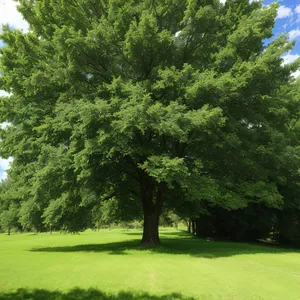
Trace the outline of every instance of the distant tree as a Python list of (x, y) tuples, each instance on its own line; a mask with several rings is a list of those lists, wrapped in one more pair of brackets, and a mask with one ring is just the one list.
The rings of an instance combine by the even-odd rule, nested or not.
[(176, 214), (172, 212), (169, 214), (170, 219), (172, 220), (173, 225), (177, 230), (178, 228), (178, 226), (180, 222), (182, 219), (181, 217)]
[(21, 227), (18, 219), (19, 217), (19, 211), (20, 209), (19, 204), (19, 200), (16, 193), (11, 189), (11, 187), (10, 183), (6, 180), (0, 182), (0, 227), (2, 231), (6, 231), (9, 235), (12, 228), (16, 228), (21, 229)]
[(289, 142), (284, 133), (286, 106), (278, 97), (278, 90), (292, 81), (290, 74), (298, 68), (299, 62), (283, 66), (281, 56), (294, 47), (286, 35), (280, 35), (266, 46), (264, 40), (271, 38), (278, 4), (263, 6), (261, 2), (242, 0), (227, 0), (225, 5), (216, 0), (159, 0), (155, 1), (119, 0), (38, 1), (21, 0), (19, 9), (30, 25), (30, 31), (25, 33), (5, 27), (0, 37), (6, 46), (1, 48), (0, 67), (0, 88), (13, 93), (11, 97), (2, 97), (0, 105), (0, 121), (9, 121), (13, 125), (2, 131), (0, 155), (4, 157), (13, 156), (14, 160), (9, 175), (14, 181), (13, 189), (22, 190), (22, 203), (36, 203), (46, 222), (56, 222), (68, 230), (79, 230), (90, 226), (92, 209), (102, 203), (113, 211), (104, 215), (108, 223), (116, 205), (123, 211), (137, 215), (143, 208), (144, 222), (142, 244), (155, 245), (160, 243), (158, 229), (159, 215), (163, 208), (177, 208), (183, 205), (190, 210), (205, 201), (229, 209), (245, 208), (250, 200), (274, 207), (283, 205), (276, 183), (282, 179), (275, 170)]
[(8, 235), (10, 235), (11, 229), (18, 226), (18, 215), (19, 211), (17, 206), (13, 204), (11, 204), (7, 210), (3, 210), (0, 214), (0, 225), (3, 231), (6, 231)]
[(97, 229), (99, 231), (101, 226), (102, 220), (102, 212), (100, 204), (99, 206), (97, 206), (93, 207), (92, 212), (93, 224)]
[(161, 226), (175, 226), (173, 227), (178, 228), (178, 225), (181, 220), (181, 217), (180, 217), (173, 212), (171, 211), (165, 211), (160, 215), (159, 224)]
[(22, 204), (19, 211), (19, 221), (22, 226), (24, 230), (33, 231), (37, 232), (44, 231), (44, 226), (42, 218), (41, 220), (42, 213), (41, 208), (40, 210), (39, 204), (33, 201), (28, 200), (28, 201), (22, 203)]
[(109, 226), (109, 229), (113, 223), (117, 223), (118, 220), (117, 215), (118, 217), (117, 211), (118, 203), (116, 198), (112, 198), (102, 203), (104, 204), (101, 205), (101, 223), (108, 226)]

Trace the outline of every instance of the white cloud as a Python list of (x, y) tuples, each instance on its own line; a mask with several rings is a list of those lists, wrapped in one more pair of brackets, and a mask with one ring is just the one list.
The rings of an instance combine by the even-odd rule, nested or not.
[(6, 180), (8, 176), (7, 172), (3, 172), (0, 176), (0, 181), (2, 181)]
[(285, 65), (293, 62), (300, 57), (300, 55), (296, 54), (291, 54), (289, 51), (289, 53), (281, 57), (284, 59), (283, 65)]
[[(0, 97), (3, 96), (9, 96), (9, 93), (5, 92), (4, 90), (0, 90)], [(0, 0), (0, 1), (1, 1), (2, 0)]]
[(0, 158), (0, 169), (1, 169), (5, 171), (10, 168), (10, 163), (14, 160), (12, 159), (14, 158), (10, 157), (7, 159)]
[(17, 11), (17, 3), (12, 0), (0, 0), (0, 32), (2, 29), (2, 25), (8, 24), (12, 27), (16, 28), (21, 29), (25, 32), (28, 31), (29, 26), (27, 22), (23, 19), (22, 15)]
[(181, 31), (179, 31), (175, 33), (175, 36), (176, 38), (180, 35)]
[(300, 14), (300, 5), (299, 5), (295, 8), (295, 12), (298, 14)]
[(298, 29), (294, 29), (289, 32), (290, 39), (293, 40), (299, 37), (300, 37), (300, 28), (296, 28)]
[(10, 164), (13, 160), (13, 158), (11, 157), (7, 158), (9, 159), (0, 158), (0, 181), (5, 180), (6, 180), (8, 175), (6, 171), (7, 170), (10, 168)]
[[(289, 64), (294, 62), (296, 59), (300, 58), (300, 55), (296, 54), (291, 54), (290, 52), (285, 55), (281, 57), (284, 59), (283, 65)], [(292, 76), (296, 78), (300, 76), (300, 69), (295, 72), (291, 74)]]
[(299, 70), (293, 73), (292, 74), (293, 77), (298, 78), (300, 75), (300, 68)]
[(0, 124), (1, 129), (5, 129), (12, 124), (9, 122), (4, 122)]
[(283, 5), (279, 7), (277, 13), (277, 19), (281, 19), (286, 18), (292, 15), (293, 14), (292, 9)]

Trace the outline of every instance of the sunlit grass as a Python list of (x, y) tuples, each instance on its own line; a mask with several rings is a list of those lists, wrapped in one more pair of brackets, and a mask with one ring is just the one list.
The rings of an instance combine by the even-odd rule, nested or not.
[(0, 235), (0, 300), (9, 299), (71, 299), (75, 300), (90, 299), (158, 299), (271, 299), (300, 299), (300, 251), (256, 245), (222, 242), (211, 242), (194, 238), (183, 232), (172, 229), (161, 229), (163, 247), (148, 249), (138, 247), (141, 231), (114, 229), (113, 230), (87, 231), (78, 235), (67, 235), (58, 233), (48, 234), (30, 234)]

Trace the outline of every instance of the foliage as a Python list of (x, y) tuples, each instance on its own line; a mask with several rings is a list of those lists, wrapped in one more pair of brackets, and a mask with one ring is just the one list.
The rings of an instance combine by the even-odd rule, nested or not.
[(19, 216), (19, 205), (18, 201), (16, 201), (14, 193), (10, 190), (10, 188), (9, 183), (3, 181), (0, 185), (0, 230), (2, 231), (6, 231), (9, 235), (12, 228), (17, 227), (15, 228), (20, 228), (20, 223), (18, 222)]
[(238, 241), (256, 241), (260, 239), (263, 240), (271, 239), (276, 243), (276, 236), (270, 236), (270, 234), (274, 232), (277, 220), (276, 214), (280, 210), (271, 209), (260, 204), (253, 203), (248, 205), (248, 207), (241, 209), (231, 211), (220, 208), (212, 208), (214, 207), (207, 208), (207, 214), (200, 215), (196, 220), (196, 235), (204, 237), (209, 237), (219, 239), (228, 239)]
[(173, 227), (178, 228), (178, 225), (181, 220), (181, 217), (180, 217), (173, 212), (171, 211), (164, 211), (160, 216), (159, 225), (161, 226), (168, 227), (175, 226)]
[(19, 224), (17, 223), (18, 217), (18, 210), (16, 206), (12, 204), (11, 204), (7, 210), (3, 210), (0, 215), (0, 225), (2, 229), (2, 230), (6, 230), (8, 233), (9, 235), (12, 228), (17, 226)]

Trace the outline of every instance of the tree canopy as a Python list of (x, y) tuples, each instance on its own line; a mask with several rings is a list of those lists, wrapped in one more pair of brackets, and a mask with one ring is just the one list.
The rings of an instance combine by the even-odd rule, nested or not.
[[(280, 208), (284, 203), (277, 185), (286, 183), (291, 170), (290, 164), (299, 151), (292, 139), (288, 125), (293, 117), (292, 100), (284, 94), (295, 83), (290, 74), (298, 69), (300, 60), (284, 66), (281, 56), (294, 47), (287, 34), (272, 38), (272, 31), (277, 11), (277, 3), (267, 6), (246, 0), (227, 0), (224, 5), (218, 0), (129, 0), (66, 0), (47, 1), (20, 0), (19, 10), (30, 25), (30, 31), (25, 33), (5, 27), (0, 37), (6, 45), (0, 50), (0, 88), (12, 94), (8, 97), (2, 97), (0, 105), (0, 122), (8, 121), (11, 125), (1, 132), (0, 156), (14, 156), (9, 176), (10, 186), (17, 194), (22, 210), (44, 219), (45, 224), (59, 224), (69, 230), (79, 230), (88, 227), (95, 208), (108, 200), (119, 208), (125, 218), (144, 212), (144, 231), (142, 244), (159, 244), (158, 225), (159, 215), (164, 206), (181, 210), (198, 210), (206, 203), (228, 209), (244, 208), (251, 202), (262, 203), (269, 207)], [(298, 115), (291, 126), (298, 126)]]

